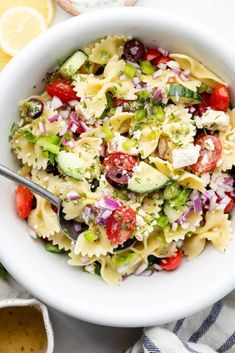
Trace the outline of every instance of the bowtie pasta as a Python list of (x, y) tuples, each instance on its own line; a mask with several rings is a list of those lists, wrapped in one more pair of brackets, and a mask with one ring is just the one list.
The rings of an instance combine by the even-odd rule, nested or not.
[(21, 186), (17, 188), (16, 200), (19, 217), (27, 220), (31, 235), (42, 240), (47, 250), (55, 252), (65, 252), (69, 255), (68, 265), (83, 267), (87, 272), (101, 276), (108, 284), (115, 284), (131, 274), (147, 276), (162, 270), (174, 270), (180, 265), (184, 256), (191, 259), (199, 255), (209, 241), (220, 251), (225, 251), (231, 238), (231, 223), (229, 214), (233, 207), (235, 194), (232, 172), (235, 160), (235, 112), (230, 103), (227, 84), (195, 59), (184, 54), (170, 53), (162, 48), (149, 48), (137, 39), (123, 35), (104, 38), (75, 52), (57, 69), (45, 77), (45, 90), (41, 95), (27, 97), (20, 105), (20, 119), (12, 128), (10, 138), (12, 150), (21, 163), (20, 173), (36, 182), (61, 198), (65, 217), (73, 223), (78, 236), (76, 243), (71, 241), (61, 232), (57, 219), (55, 206)]

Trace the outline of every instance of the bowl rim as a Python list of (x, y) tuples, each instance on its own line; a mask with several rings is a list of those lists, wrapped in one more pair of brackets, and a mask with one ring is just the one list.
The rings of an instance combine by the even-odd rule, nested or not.
[[(0, 248), (0, 254), (1, 260), (6, 268), (11, 272), (18, 282), (43, 301), (60, 311), (83, 320), (91, 322), (110, 326), (129, 327), (151, 326), (157, 323), (159, 324), (172, 321), (194, 313), (205, 308), (218, 300), (227, 294), (235, 288), (235, 270), (223, 286), (217, 288), (218, 290), (213, 293), (208, 294), (198, 298), (198, 301), (193, 310), (190, 301), (180, 310), (177, 308), (160, 319), (156, 320), (154, 311), (145, 313), (141, 312), (141, 315), (137, 315), (133, 317), (129, 317), (125, 314), (120, 317), (115, 317), (107, 312), (104, 312), (102, 317), (98, 317), (94, 311), (89, 309), (89, 305), (79, 304), (76, 313), (71, 305), (65, 309), (63, 298), (57, 297), (57, 301), (55, 302), (53, 293), (42, 289), (39, 283), (32, 288), (28, 275), (23, 278), (21, 273), (10, 259), (4, 257), (4, 251)], [(43, 46), (45, 41), (52, 41), (55, 36), (66, 27), (72, 26), (79, 21), (82, 26), (86, 27), (87, 22), (97, 22), (97, 17), (99, 18), (98, 22), (102, 19), (120, 16), (126, 18), (133, 16), (140, 19), (143, 15), (157, 18), (166, 23), (173, 23), (188, 31), (193, 35), (197, 33), (197, 37), (201, 37), (203, 42), (211, 42), (218, 52), (221, 51), (227, 55), (227, 62), (232, 68), (233, 56), (233, 52), (226, 42), (226, 39), (221, 38), (206, 26), (194, 20), (185, 18), (165, 11), (159, 11), (155, 9), (147, 7), (136, 7), (132, 8), (111, 8), (103, 10), (99, 10), (84, 14), (77, 17), (73, 17), (54, 26), (27, 45), (4, 69), (1, 73), (0, 83), (12, 76), (12, 72), (19, 69), (19, 65), (33, 52), (38, 50), (38, 47)]]

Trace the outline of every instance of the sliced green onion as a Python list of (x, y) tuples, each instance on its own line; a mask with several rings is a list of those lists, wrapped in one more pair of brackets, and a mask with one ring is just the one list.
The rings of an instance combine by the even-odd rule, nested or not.
[(157, 225), (162, 228), (164, 228), (168, 225), (169, 221), (168, 217), (165, 215), (160, 216), (157, 220)]
[(38, 139), (36, 143), (38, 146), (43, 147), (41, 148), (45, 151), (48, 151), (54, 154), (58, 154), (60, 152), (60, 148), (59, 144), (60, 142), (60, 138), (57, 136), (49, 136), (47, 137), (43, 137)]
[(125, 66), (124, 70), (124, 74), (128, 76), (133, 79), (135, 75), (137, 70), (136, 69), (133, 65), (126, 63)]
[(61, 253), (65, 251), (59, 249), (58, 245), (54, 245), (51, 243), (46, 243), (45, 245), (45, 249), (49, 252), (56, 253)]
[(139, 122), (140, 121), (144, 119), (147, 115), (147, 113), (146, 109), (142, 108), (144, 109), (141, 109), (137, 111), (136, 112), (134, 117), (135, 121)]
[(152, 75), (156, 70), (155, 66), (150, 63), (152, 62), (145, 60), (147, 61), (141, 61), (140, 64), (141, 69), (144, 74), (148, 75)]
[(87, 241), (92, 242), (97, 240), (98, 238), (98, 236), (92, 231), (88, 231), (84, 233), (84, 237)]

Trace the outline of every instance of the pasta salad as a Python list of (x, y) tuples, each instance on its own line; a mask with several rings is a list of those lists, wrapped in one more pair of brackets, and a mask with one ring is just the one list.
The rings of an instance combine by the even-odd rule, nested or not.
[(78, 237), (76, 242), (71, 242), (61, 231), (57, 221), (56, 208), (47, 201), (19, 185), (16, 194), (16, 205), (19, 217), (27, 220), (31, 235), (44, 240), (47, 250), (55, 252), (67, 252), (69, 265), (82, 267), (85, 271), (99, 275), (109, 284), (116, 284), (131, 274), (148, 276), (160, 270), (172, 271), (182, 263), (183, 256), (192, 259), (202, 253), (208, 241), (219, 251), (224, 252), (231, 238), (230, 212), (233, 208), (235, 194), (232, 168), (235, 162), (235, 112), (230, 103), (228, 85), (193, 57), (179, 53), (170, 53), (165, 49), (148, 47), (139, 40), (124, 35), (104, 38), (77, 51), (45, 78), (45, 90), (42, 94), (28, 97), (20, 104), (20, 119), (12, 128), (10, 139), (12, 150), (21, 164), (20, 173), (36, 182), (61, 198), (66, 219), (73, 221)]

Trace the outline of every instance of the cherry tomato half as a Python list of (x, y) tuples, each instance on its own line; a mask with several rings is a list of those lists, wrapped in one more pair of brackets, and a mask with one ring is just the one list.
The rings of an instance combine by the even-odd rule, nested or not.
[(234, 206), (235, 202), (234, 196), (233, 198), (228, 192), (227, 195), (230, 199), (230, 201), (227, 205), (224, 210), (224, 213), (230, 213)]
[(60, 80), (46, 85), (46, 90), (48, 94), (52, 97), (56, 96), (57, 97), (64, 103), (66, 103), (72, 100), (77, 100), (79, 99), (76, 94), (76, 93), (73, 89), (73, 88), (72, 84), (65, 80)]
[(162, 56), (162, 55), (159, 51), (159, 50), (154, 48), (150, 48), (145, 52), (145, 56), (144, 60), (152, 61), (153, 60), (160, 56)]
[(161, 260), (160, 265), (164, 270), (169, 271), (175, 270), (175, 269), (179, 267), (182, 261), (183, 257), (182, 251), (180, 250), (178, 250), (178, 251), (175, 256), (174, 256), (164, 259)]
[(106, 231), (107, 237), (113, 244), (123, 244), (132, 234), (136, 226), (136, 215), (135, 211), (131, 208), (125, 206), (121, 206), (115, 210), (109, 218), (108, 220), (107, 227)]
[(171, 60), (168, 56), (165, 56), (161, 55), (161, 56), (155, 58), (152, 62), (156, 67), (159, 63), (161, 63), (165, 64)]
[(104, 159), (104, 160), (103, 164), (105, 169), (107, 170), (110, 168), (117, 167), (123, 169), (128, 172), (132, 172), (134, 167), (137, 165), (137, 159), (134, 157), (130, 155), (123, 153), (114, 153), (109, 155)]
[[(216, 136), (212, 135), (205, 135), (198, 139), (195, 143), (195, 145), (199, 145), (201, 148), (199, 153), (199, 157), (198, 162), (190, 166), (193, 170), (202, 174), (208, 172), (215, 167), (217, 163), (221, 156), (222, 150), (222, 146), (220, 141)], [(205, 142), (209, 140), (211, 140), (213, 144), (214, 148), (212, 149), (208, 148), (207, 146), (207, 142)]]
[(216, 87), (212, 93), (211, 100), (211, 107), (212, 109), (222, 111), (227, 112), (229, 108), (229, 98), (228, 89), (227, 87), (223, 85), (220, 85)]
[(28, 189), (23, 187), (22, 185), (18, 185), (16, 193), (16, 205), (18, 216), (23, 219), (27, 218), (30, 214), (32, 209), (33, 196), (32, 192)]

